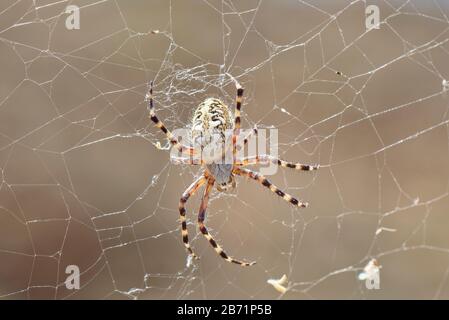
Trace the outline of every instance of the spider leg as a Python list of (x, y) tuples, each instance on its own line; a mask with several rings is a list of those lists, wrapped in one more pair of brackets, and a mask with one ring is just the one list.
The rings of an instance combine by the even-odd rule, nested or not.
[(239, 133), (240, 128), (241, 124), (241, 109), (243, 97), (243, 94), (244, 90), (239, 83), (235, 80), (236, 89), (237, 89), (236, 103), (234, 125), (234, 135), (238, 135)]
[[(250, 139), (253, 135), (257, 136), (258, 134), (258, 130), (256, 126), (251, 130), (251, 132), (247, 134), (243, 141), (240, 143), (238, 145), (236, 140), (236, 145), (234, 149), (234, 156), (236, 152), (242, 150), (247, 143), (248, 143)], [(237, 136), (236, 139), (237, 141)]]
[(271, 162), (285, 168), (291, 168), (297, 170), (306, 171), (310, 171), (319, 169), (319, 165), (312, 165), (297, 163), (293, 163), (285, 161), (269, 155), (257, 155), (259, 156), (248, 157), (235, 161), (235, 165), (241, 167), (249, 165), (260, 164), (258, 163), (265, 164)]
[(233, 150), (233, 152), (234, 156), (237, 150), (236, 146), (237, 138), (240, 132), (241, 120), (241, 109), (243, 97), (243, 94), (244, 90), (238, 82), (238, 81), (234, 79), (237, 91), (236, 100), (236, 105), (234, 119), (234, 127), (232, 140)]
[(249, 170), (245, 169), (235, 168), (234, 173), (241, 176), (245, 176), (257, 181), (264, 186), (269, 189), (274, 193), (281, 197), (286, 201), (296, 206), (301, 207), (306, 207), (309, 205), (305, 202), (302, 202), (281, 190), (276, 186), (269, 181), (266, 177), (256, 172)]
[(256, 126), (252, 129), (252, 130), (245, 138), (243, 142), (243, 146), (245, 146), (248, 142), (251, 136), (254, 135), (258, 136), (258, 130)]
[(181, 232), (184, 245), (191, 256), (195, 258), (198, 258), (192, 249), (189, 243), (187, 226), (186, 217), (186, 212), (185, 205), (189, 198), (206, 182), (207, 178), (203, 175), (191, 184), (184, 192), (180, 200), (179, 204), (179, 208), (181, 227)]
[(213, 238), (208, 231), (204, 223), (206, 212), (207, 206), (208, 204), (210, 191), (211, 191), (214, 184), (214, 179), (210, 178), (204, 192), (202, 199), (198, 216), (198, 225), (201, 232), (209, 242), (219, 256), (220, 256), (228, 262), (237, 264), (243, 266), (252, 266), (257, 262), (244, 262), (234, 259), (226, 254), (222, 248)]
[(189, 147), (182, 145), (166, 127), (163, 123), (156, 115), (153, 103), (153, 81), (150, 82), (149, 95), (149, 103), (148, 107), (150, 114), (150, 119), (154, 122), (156, 127), (160, 128), (161, 130), (166, 136), (172, 145), (180, 152), (186, 154), (193, 155), (195, 152), (194, 148)]
[[(235, 146), (233, 145), (233, 154), (235, 158), (236, 153), (242, 149), (247, 144), (250, 139), (251, 136), (256, 135), (257, 137), (258, 131), (256, 127), (254, 127), (249, 134), (247, 134), (242, 143), (237, 144), (237, 136), (235, 136)], [(218, 159), (222, 159), (226, 156), (226, 152), (230, 149), (228, 148), (224, 148), (224, 150), (223, 150), (220, 158), (216, 158)], [(234, 143), (234, 137), (233, 139), (233, 143)]]

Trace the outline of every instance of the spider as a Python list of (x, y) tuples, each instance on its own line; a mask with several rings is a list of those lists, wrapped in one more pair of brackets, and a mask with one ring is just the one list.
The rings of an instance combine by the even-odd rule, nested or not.
[[(285, 168), (307, 171), (317, 170), (320, 166), (289, 162), (267, 155), (258, 155), (251, 157), (244, 157), (236, 160), (237, 138), (240, 134), (241, 118), (241, 109), (244, 90), (234, 78), (237, 92), (236, 98), (235, 115), (232, 122), (232, 115), (228, 107), (221, 100), (214, 98), (208, 98), (197, 107), (193, 117), (193, 129), (197, 132), (207, 132), (214, 130), (222, 133), (226, 130), (231, 130), (232, 134), (233, 159), (231, 165), (217, 161), (206, 163), (200, 162), (205, 168), (201, 175), (185, 190), (179, 201), (179, 209), (182, 239), (185, 247), (192, 258), (199, 259), (190, 246), (187, 227), (185, 206), (189, 198), (202, 186), (206, 183), (200, 206), (197, 220), (199, 229), (215, 250), (217, 254), (227, 261), (242, 266), (251, 266), (257, 262), (246, 262), (235, 259), (228, 255), (209, 233), (205, 223), (206, 211), (210, 193), (215, 184), (219, 192), (231, 188), (236, 188), (235, 176), (243, 176), (258, 182), (286, 201), (297, 207), (307, 207), (308, 203), (300, 201), (281, 190), (260, 173), (243, 168), (249, 165), (272, 163)], [(192, 156), (200, 151), (193, 147), (183, 145), (166, 127), (156, 114), (153, 103), (153, 82), (151, 80), (149, 90), (149, 103), (148, 107), (150, 118), (157, 128), (161, 129), (172, 145), (178, 152)], [(246, 146), (250, 135), (259, 133), (255, 127), (248, 136), (241, 143)], [(197, 164), (191, 159), (181, 162), (192, 165)]]

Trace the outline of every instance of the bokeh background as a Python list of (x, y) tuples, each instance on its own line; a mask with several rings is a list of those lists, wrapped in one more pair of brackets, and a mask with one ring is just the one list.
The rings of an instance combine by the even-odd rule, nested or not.
[[(449, 166), (449, 99), (445, 80), (449, 78), (449, 2), (444, 0), (330, 1), (132, 0), (79, 1), (3, 0), (0, 6), (0, 297), (4, 299), (254, 299), (383, 299), (445, 299), (449, 297), (449, 203), (448, 188)], [(288, 160), (322, 164), (322, 169), (311, 174), (280, 170), (270, 179), (281, 188), (310, 203), (309, 209), (298, 210), (255, 183), (239, 178), (237, 190), (226, 193), (213, 192), (206, 224), (227, 252), (239, 259), (259, 261), (256, 266), (245, 269), (222, 261), (197, 231), (195, 222), (199, 204), (198, 194), (187, 205), (192, 245), (202, 258), (189, 267), (180, 235), (177, 206), (180, 195), (199, 173), (201, 168), (170, 164), (167, 140), (149, 121), (145, 98), (149, 81), (155, 79), (156, 111), (170, 129), (187, 127), (197, 103), (212, 95), (232, 105), (236, 90), (227, 73), (232, 74), (246, 88), (243, 126), (279, 129), (279, 153)], [(368, 290), (356, 277), (373, 257), (380, 263), (380, 290)], [(64, 286), (66, 265), (78, 265), (81, 271), (80, 290), (69, 290)], [(366, 30), (364, 8), (372, 3), (380, 7), (380, 29)], [(66, 5), (80, 6), (80, 30), (66, 29)], [(266, 280), (279, 278), (286, 273), (289, 287), (285, 294), (278, 293)]]

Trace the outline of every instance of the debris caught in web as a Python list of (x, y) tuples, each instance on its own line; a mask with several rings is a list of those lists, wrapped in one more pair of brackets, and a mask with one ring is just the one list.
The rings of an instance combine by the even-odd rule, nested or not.
[(362, 281), (368, 279), (372, 279), (379, 271), (381, 267), (381, 266), (376, 259), (371, 259), (365, 267), (364, 266), (363, 272), (359, 273), (358, 278), (358, 279)]
[(396, 229), (384, 227), (379, 228), (377, 229), (375, 234), (377, 235), (384, 231), (391, 232), (395, 232), (398, 230)]
[(284, 293), (288, 290), (288, 288), (284, 286), (287, 284), (287, 277), (285, 274), (279, 279), (270, 279), (266, 282), (274, 287), (274, 289), (283, 294)]
[(193, 264), (193, 260), (192, 255), (188, 255), (186, 261), (186, 268), (190, 268)]

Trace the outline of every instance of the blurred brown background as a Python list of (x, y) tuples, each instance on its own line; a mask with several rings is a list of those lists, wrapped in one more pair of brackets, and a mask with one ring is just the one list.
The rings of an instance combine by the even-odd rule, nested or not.
[[(449, 298), (449, 202), (448, 97), (442, 84), (449, 76), (449, 3), (445, 1), (367, 1), (380, 8), (380, 30), (366, 30), (364, 1), (180, 1), (23, 1), (7, 0), (0, 3), (0, 297), (7, 299), (102, 299), (153, 298), (310, 299)], [(280, 170), (271, 178), (279, 187), (311, 203), (309, 208), (299, 211), (255, 183), (239, 179), (237, 190), (225, 194), (214, 191), (208, 211), (208, 227), (228, 253), (243, 260), (258, 260), (258, 265), (246, 269), (223, 262), (196, 230), (198, 195), (187, 204), (192, 244), (202, 259), (186, 268), (186, 254), (180, 235), (177, 206), (180, 195), (198, 173), (199, 168), (171, 165), (168, 150), (157, 149), (156, 143), (167, 146), (164, 136), (151, 125), (144, 100), (148, 82), (155, 78), (156, 108), (169, 129), (187, 125), (196, 105), (208, 96), (220, 97), (232, 106), (236, 91), (226, 72), (237, 78), (246, 89), (243, 126), (278, 127), (281, 156), (288, 160), (322, 164), (320, 171), (311, 174)], [(380, 290), (368, 290), (356, 276), (373, 257), (380, 262)], [(79, 265), (81, 273), (81, 290), (70, 291), (64, 286), (66, 265)], [(81, 30), (66, 30), (64, 8), (71, 3), (80, 7)], [(281, 296), (266, 280), (288, 275), (289, 290)]]

